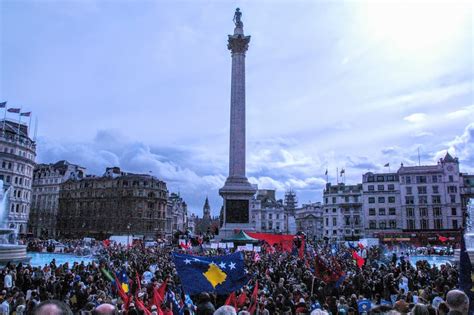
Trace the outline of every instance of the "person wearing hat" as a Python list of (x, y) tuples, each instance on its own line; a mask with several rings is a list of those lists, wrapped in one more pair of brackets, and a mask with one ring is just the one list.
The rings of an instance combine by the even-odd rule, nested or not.
[(299, 300), (297, 306), (296, 304), (296, 309), (295, 313), (298, 315), (299, 314), (306, 314), (308, 313), (308, 309), (304, 298), (302, 296)]

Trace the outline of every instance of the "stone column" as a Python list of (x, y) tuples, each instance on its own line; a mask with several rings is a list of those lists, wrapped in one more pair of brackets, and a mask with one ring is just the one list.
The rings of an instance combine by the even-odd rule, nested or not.
[(245, 54), (248, 48), (248, 44), (250, 40), (250, 36), (244, 36), (243, 31), (243, 24), (241, 23), (234, 29), (234, 35), (229, 35), (228, 42), (228, 48), (231, 52), (232, 56), (231, 96), (230, 125), (230, 139), (229, 162), (229, 179), (242, 180), (246, 179), (245, 169), (246, 161), (245, 154), (246, 156), (245, 109)]

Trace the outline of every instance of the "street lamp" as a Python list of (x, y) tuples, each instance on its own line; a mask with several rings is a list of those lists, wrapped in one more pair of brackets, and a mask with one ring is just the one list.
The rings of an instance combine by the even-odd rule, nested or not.
[(127, 226), (127, 247), (129, 247), (130, 243), (129, 244), (130, 233), (131, 223), (128, 223)]

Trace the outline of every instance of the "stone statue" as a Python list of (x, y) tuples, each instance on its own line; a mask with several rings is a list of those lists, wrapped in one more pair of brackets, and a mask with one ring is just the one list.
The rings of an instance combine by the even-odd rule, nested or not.
[(236, 27), (242, 27), (243, 25), (242, 20), (241, 22), (241, 17), (242, 13), (241, 13), (239, 8), (236, 8), (235, 14), (234, 15), (233, 22), (234, 22)]

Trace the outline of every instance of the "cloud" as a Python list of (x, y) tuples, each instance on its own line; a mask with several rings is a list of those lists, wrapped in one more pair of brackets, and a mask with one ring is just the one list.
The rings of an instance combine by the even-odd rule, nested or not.
[(453, 154), (459, 158), (461, 166), (461, 168), (467, 169), (474, 172), (474, 123), (471, 123), (465, 127), (464, 132), (460, 136), (456, 136), (453, 140), (448, 143), (448, 148), (449, 152)]
[(465, 118), (474, 113), (474, 105), (470, 105), (456, 111), (451, 112), (446, 115), (446, 117), (450, 119), (454, 119)]
[(425, 122), (427, 118), (427, 115), (424, 113), (415, 113), (413, 114), (412, 114), (403, 118), (404, 120), (409, 122), (412, 123), (417, 124)]

